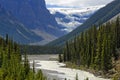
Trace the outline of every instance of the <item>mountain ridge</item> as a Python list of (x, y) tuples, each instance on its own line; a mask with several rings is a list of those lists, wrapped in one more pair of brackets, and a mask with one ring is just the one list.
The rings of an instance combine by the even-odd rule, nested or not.
[[(39, 35), (44, 35), (41, 33), (42, 31), (45, 35), (44, 34), (45, 37), (48, 33), (49, 35), (49, 37), (55, 39), (59, 37), (64, 35), (65, 33), (64, 31), (60, 31), (59, 29), (60, 27), (57, 23), (53, 15), (50, 14), (49, 10), (47, 10), (45, 0), (21, 0), (23, 1), (19, 0), (0, 0), (0, 4), (4, 7), (6, 11), (8, 11), (20, 22), (24, 25), (25, 25), (26, 28), (30, 30), (38, 36), (42, 37), (43, 39), (45, 38)], [(39, 29), (39, 33), (38, 31)]]
[(5, 36), (7, 33), (12, 39), (13, 37), (14, 41), (24, 44), (37, 41), (42, 40), (42, 38), (38, 36), (26, 28), (25, 27), (23, 24), (18, 21), (17, 20), (17, 19), (12, 16), (9, 12), (4, 9), (4, 7), (0, 6), (0, 34), (2, 37), (6, 37)]
[(47, 9), (51, 12), (50, 13), (54, 15), (57, 22), (60, 26), (62, 26), (61, 30), (66, 32), (69, 33), (70, 32), (82, 24), (91, 16), (98, 10), (102, 7), (106, 5), (101, 5), (99, 6), (91, 6), (83, 8), (49, 8)]
[(99, 10), (93, 15), (83, 24), (74, 30), (70, 33), (60, 38), (55, 40), (48, 44), (46, 45), (53, 46), (54, 45), (55, 46), (64, 45), (66, 41), (73, 39), (74, 37), (78, 35), (82, 32), (86, 30), (92, 26), (92, 25), (96, 25), (97, 27), (98, 24), (102, 24), (106, 22), (119, 13), (120, 13), (120, 0), (114, 0), (116, 1), (112, 1), (112, 2), (108, 4), (104, 7)]

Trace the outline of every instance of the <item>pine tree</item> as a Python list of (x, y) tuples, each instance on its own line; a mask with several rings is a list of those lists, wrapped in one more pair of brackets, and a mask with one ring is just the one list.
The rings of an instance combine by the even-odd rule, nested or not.
[[(25, 53), (24, 60), (24, 61), (21, 60), (21, 56), (20, 51), (18, 44), (15, 43), (14, 45), (12, 41), (8, 39), (8, 35), (6, 39), (7, 40), (3, 40), (3, 38), (1, 43), (0, 41), (0, 80), (46, 80), (43, 75), (41, 71), (38, 73), (34, 73), (34, 71), (30, 70), (29, 62), (27, 58), (27, 56)], [(36, 75), (40, 75), (39, 77), (41, 78), (37, 79), (34, 78), (38, 76)], [(25, 64), (20, 64), (23, 63)]]
[(35, 61), (33, 59), (33, 73), (35, 73)]
[(80, 80), (78, 78), (78, 74), (76, 74), (76, 79), (74, 80)]
[(73, 63), (77, 65), (81, 65), (88, 68), (94, 68), (92, 69), (102, 70), (106, 72), (110, 70), (112, 67), (112, 58), (116, 58), (114, 59), (117, 60), (119, 56), (120, 55), (116, 53), (116, 49), (120, 48), (119, 44), (120, 42), (120, 22), (119, 17), (116, 21), (116, 22), (111, 23), (109, 22), (103, 25), (100, 25), (98, 29), (94, 26), (87, 30), (83, 32), (77, 37), (76, 37), (72, 40), (67, 42), (63, 52), (64, 52), (63, 54), (63, 58), (65, 62), (67, 61)]
[(100, 70), (101, 69), (101, 65), (100, 67), (101, 63), (101, 59), (102, 51), (101, 53), (102, 49), (102, 35), (100, 29), (99, 30), (97, 40), (97, 45), (96, 52), (95, 63), (96, 69)]
[(27, 56), (27, 54), (25, 52), (24, 58), (24, 62), (25, 74), (27, 75), (28, 74), (30, 70), (29, 65), (30, 67), (29, 62)]
[(119, 16), (116, 21), (116, 40), (117, 38), (116, 45), (117, 43), (117, 48), (120, 48), (120, 21)]
[(8, 39), (8, 34), (6, 34), (6, 45), (8, 45), (9, 37)]
[(59, 56), (59, 62), (62, 62), (62, 57), (60, 53)]

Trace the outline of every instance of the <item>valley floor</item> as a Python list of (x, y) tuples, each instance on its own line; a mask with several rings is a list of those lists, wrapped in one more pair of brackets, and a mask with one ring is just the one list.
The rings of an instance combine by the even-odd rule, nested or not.
[(67, 78), (67, 80), (75, 80), (76, 74), (78, 75), (79, 80), (86, 80), (84, 79), (89, 78), (89, 80), (111, 80), (109, 79), (105, 79), (97, 77), (92, 74), (88, 72), (76, 69), (62, 67), (66, 65), (63, 63), (59, 63), (57, 60), (58, 55), (28, 55), (28, 58), (30, 62), (31, 66), (32, 69), (32, 64), (34, 59), (35, 63), (35, 66), (36, 70), (42, 69), (43, 73), (47, 76), (47, 80), (54, 80), (52, 79), (61, 80), (65, 80), (63, 79)]

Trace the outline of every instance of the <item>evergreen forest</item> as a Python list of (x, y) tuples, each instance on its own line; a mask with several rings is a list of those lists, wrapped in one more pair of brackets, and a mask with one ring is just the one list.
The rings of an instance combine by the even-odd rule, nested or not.
[[(106, 74), (107, 73), (109, 73), (111, 69), (115, 68), (114, 62), (115, 63), (119, 58), (120, 60), (120, 21), (119, 16), (116, 21), (106, 23), (106, 24), (98, 26), (100, 27), (98, 28), (97, 29), (95, 25), (89, 29), (83, 32), (78, 36), (75, 37), (74, 40), (67, 41), (65, 46), (63, 50), (63, 57), (60, 53), (59, 57), (59, 61), (62, 62), (69, 62), (78, 66), (82, 66), (88, 69), (93, 69), (97, 71), (101, 71)], [(120, 75), (119, 70), (117, 74)]]
[(8, 35), (6, 35), (6, 39), (5, 40), (1, 38), (0, 39), (0, 80), (46, 80), (46, 79), (43, 75), (42, 71), (40, 70), (36, 72), (35, 73), (34, 61), (33, 64), (33, 69), (30, 69), (29, 61), (28, 61), (26, 53), (24, 53), (24, 57), (23, 61), (20, 53), (20, 48), (18, 44), (14, 42), (10, 39), (9, 39)]

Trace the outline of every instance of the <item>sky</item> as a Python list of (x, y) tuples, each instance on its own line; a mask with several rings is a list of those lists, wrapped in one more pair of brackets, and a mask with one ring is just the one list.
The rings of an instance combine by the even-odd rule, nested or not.
[(47, 8), (53, 8), (51, 7), (58, 8), (56, 7), (61, 8), (70, 8), (68, 7), (73, 8), (80, 8), (92, 6), (105, 5), (111, 2), (112, 1), (114, 0), (45, 0), (46, 2)]

